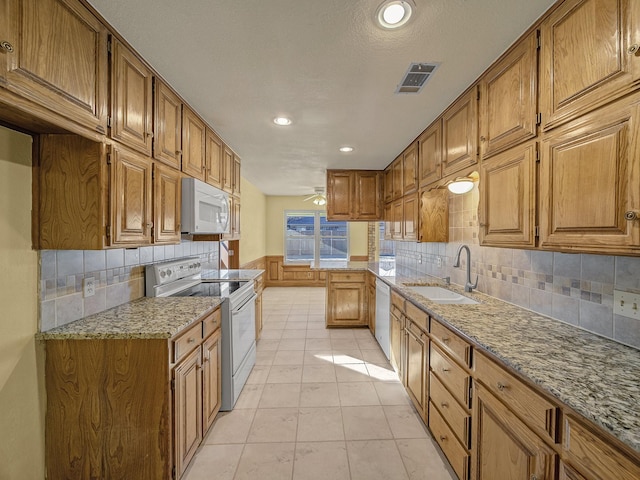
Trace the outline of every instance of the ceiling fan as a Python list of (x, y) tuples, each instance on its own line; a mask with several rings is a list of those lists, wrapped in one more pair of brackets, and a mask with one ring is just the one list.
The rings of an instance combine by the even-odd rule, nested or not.
[(314, 191), (316, 192), (303, 201), (307, 201), (312, 200), (315, 205), (321, 206), (326, 204), (327, 202), (324, 187), (315, 187)]

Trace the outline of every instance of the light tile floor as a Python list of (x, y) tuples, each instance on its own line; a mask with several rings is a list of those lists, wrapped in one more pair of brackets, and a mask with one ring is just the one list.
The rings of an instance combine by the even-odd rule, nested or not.
[(257, 349), (257, 362), (233, 411), (220, 413), (185, 475), (185, 480), (351, 480), (454, 480), (455, 476), (443, 460), (395, 373), (368, 329), (325, 329), (325, 288), (266, 288), (263, 293), (264, 328)]

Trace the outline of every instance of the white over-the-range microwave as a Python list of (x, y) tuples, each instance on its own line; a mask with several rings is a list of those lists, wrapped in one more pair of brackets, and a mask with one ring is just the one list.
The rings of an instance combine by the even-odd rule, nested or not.
[(189, 234), (214, 234), (229, 233), (229, 198), (227, 193), (202, 181), (192, 178), (183, 178), (182, 183), (181, 232)]

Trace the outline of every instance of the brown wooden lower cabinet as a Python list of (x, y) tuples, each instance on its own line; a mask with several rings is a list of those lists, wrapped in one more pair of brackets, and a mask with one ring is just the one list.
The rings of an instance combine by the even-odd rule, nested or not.
[(366, 276), (367, 272), (356, 272), (331, 271), (327, 272), (326, 289), (327, 306), (326, 311), (326, 327), (347, 326), (368, 326), (367, 306), (366, 295)]
[[(456, 474), (460, 480), (469, 480), (469, 454), (465, 448), (460, 444), (451, 430), (438, 411), (430, 403), (429, 410), (429, 427), (436, 441), (444, 453)], [(486, 477), (487, 480), (501, 480), (509, 478), (507, 477), (497, 477)]]
[(284, 258), (281, 254), (280, 256), (266, 256), (266, 271), (265, 286), (320, 286), (324, 287), (327, 273), (326, 271), (311, 269), (310, 265), (284, 264)]
[(498, 479), (511, 480), (555, 480), (558, 454), (520, 420), (504, 405), (489, 393), (482, 385), (477, 384), (474, 388), (473, 434), (472, 463), (473, 479), (478, 480), (494, 480)]
[(51, 479), (161, 479), (180, 478), (220, 408), (220, 312), (219, 308), (170, 339), (46, 339), (45, 377), (47, 394), (45, 439), (47, 476)]
[(405, 339), (406, 365), (405, 369), (406, 387), (408, 393), (417, 411), (424, 420), (427, 418), (428, 383), (429, 359), (429, 340), (427, 334), (408, 318), (405, 325)]

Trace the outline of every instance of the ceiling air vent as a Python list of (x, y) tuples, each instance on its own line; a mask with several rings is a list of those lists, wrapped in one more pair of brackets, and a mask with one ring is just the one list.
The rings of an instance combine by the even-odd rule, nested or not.
[(424, 86), (434, 73), (439, 64), (433, 63), (412, 63), (397, 88), (395, 93), (400, 94), (416, 94), (420, 92)]

